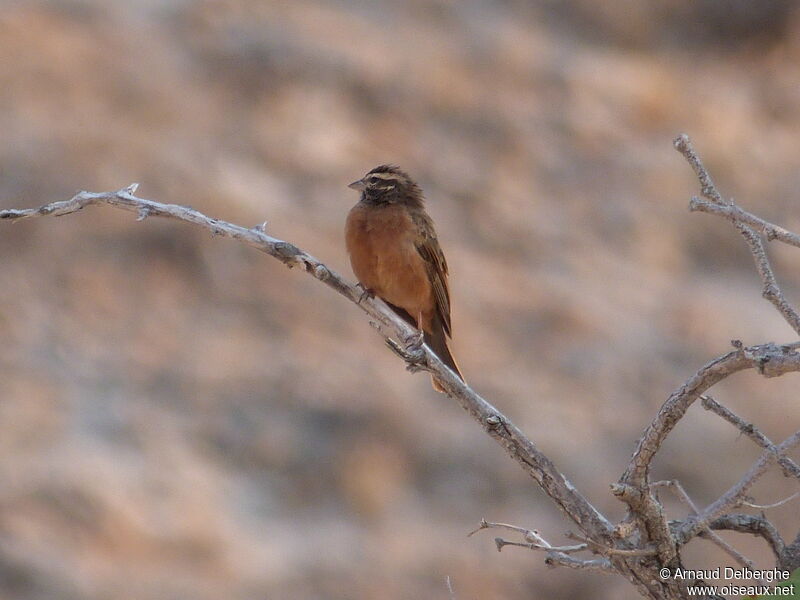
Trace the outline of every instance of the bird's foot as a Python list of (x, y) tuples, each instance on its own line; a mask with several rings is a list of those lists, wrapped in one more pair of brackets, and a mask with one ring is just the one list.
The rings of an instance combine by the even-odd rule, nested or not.
[(360, 305), (363, 300), (367, 298), (373, 299), (375, 295), (375, 291), (373, 289), (365, 287), (364, 285), (359, 282), (356, 286), (362, 289), (362, 292), (357, 302)]
[(425, 356), (422, 346), (424, 342), (424, 335), (421, 331), (403, 340), (401, 344), (389, 338), (386, 342), (389, 348), (403, 359), (406, 363), (407, 370), (411, 372), (417, 372), (426, 370), (425, 365), (426, 365)]
[(417, 333), (405, 340), (405, 349), (407, 366), (407, 370), (413, 373), (425, 370), (423, 366), (426, 362), (424, 352), (422, 347), (424, 343), (424, 333), (418, 330)]
[(418, 355), (422, 354), (422, 347), (424, 343), (424, 334), (422, 330), (418, 330), (415, 334), (406, 340), (406, 350), (410, 353), (408, 354)]

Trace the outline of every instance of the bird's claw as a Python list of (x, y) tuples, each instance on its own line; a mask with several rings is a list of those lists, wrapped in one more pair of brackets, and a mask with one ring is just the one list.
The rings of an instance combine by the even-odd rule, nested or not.
[(424, 342), (424, 335), (422, 331), (419, 331), (405, 340), (404, 352), (406, 357), (407, 364), (406, 369), (410, 372), (415, 373), (424, 370), (423, 364), (425, 363), (425, 355), (422, 347)]
[(424, 341), (424, 334), (419, 332), (403, 340), (403, 345), (391, 339), (387, 339), (386, 342), (390, 349), (403, 359), (406, 363), (406, 369), (412, 373), (425, 370), (425, 355), (422, 348)]
[(421, 330), (416, 333), (406, 341), (406, 349), (409, 354), (418, 355), (422, 353), (422, 346), (424, 343), (424, 334)]
[(362, 293), (361, 293), (357, 302), (360, 305), (362, 301), (366, 298), (370, 298), (370, 299), (374, 298), (375, 294), (374, 290), (366, 287), (359, 283), (356, 285), (362, 289)]

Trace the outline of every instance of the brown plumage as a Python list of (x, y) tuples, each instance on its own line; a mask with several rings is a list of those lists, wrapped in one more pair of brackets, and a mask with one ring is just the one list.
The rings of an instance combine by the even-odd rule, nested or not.
[[(421, 188), (404, 172), (393, 165), (382, 165), (370, 171), (362, 178), (348, 186), (361, 192), (361, 199), (351, 210), (347, 218), (345, 233), (346, 243), (354, 273), (365, 290), (378, 296), (391, 306), (400, 316), (423, 331), (425, 342), (447, 366), (463, 379), (446, 341), (451, 335), (450, 304), (447, 263), (438, 242), (433, 223), (425, 210)], [(444, 391), (438, 381), (433, 377), (432, 384), (437, 391)]]

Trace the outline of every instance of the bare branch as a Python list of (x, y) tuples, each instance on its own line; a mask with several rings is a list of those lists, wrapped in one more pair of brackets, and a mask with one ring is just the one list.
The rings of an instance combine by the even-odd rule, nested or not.
[(762, 296), (773, 304), (793, 329), (800, 335), (800, 316), (785, 298), (773, 272), (762, 241), (758, 233), (748, 226), (739, 223), (738, 227), (748, 246), (754, 258), (755, 264), (763, 285)]
[(771, 343), (743, 348), (737, 341), (737, 349), (713, 360), (704, 366), (669, 397), (639, 441), (629, 465), (621, 479), (620, 484), (629, 485), (641, 490), (646, 489), (646, 481), (650, 463), (668, 434), (695, 400), (708, 389), (720, 381), (739, 371), (753, 368), (766, 377), (775, 377), (790, 372), (800, 371), (800, 353), (796, 352), (797, 344), (778, 345)]
[(599, 559), (578, 559), (569, 555), (588, 550), (591, 542), (587, 540), (577, 545), (569, 545), (555, 546), (549, 543), (538, 531), (504, 523), (490, 522), (482, 518), (479, 527), (468, 534), (469, 537), (482, 530), (494, 528), (506, 529), (521, 534), (526, 542), (517, 542), (498, 537), (494, 539), (498, 552), (507, 546), (519, 547), (546, 552), (545, 564), (551, 567), (564, 566), (575, 569), (595, 570), (605, 572), (617, 572), (613, 567), (611, 561), (605, 558)]
[(504, 546), (510, 545), (535, 550), (539, 550), (547, 552), (558, 552), (567, 554), (579, 552), (587, 550), (588, 546), (584, 544), (564, 546), (547, 546), (530, 542), (518, 542), (510, 541), (497, 537), (495, 540), (499, 550)]
[[(750, 438), (761, 447), (765, 449), (770, 449), (775, 452), (775, 447), (771, 440), (758, 429), (754, 424), (746, 422), (724, 406), (720, 404), (710, 396), (704, 394), (701, 398), (701, 403), (704, 408), (718, 415), (738, 428), (744, 434)], [(800, 466), (790, 458), (786, 456), (779, 456), (778, 461), (779, 465), (783, 468), (784, 474), (788, 476), (792, 475), (800, 480)]]
[(496, 528), (505, 529), (516, 532), (521, 534), (525, 540), (533, 543), (537, 543), (549, 547), (549, 544), (540, 535), (538, 531), (525, 528), (505, 523), (497, 522), (489, 522), (482, 518), (478, 528), (468, 533), (467, 538), (485, 529)]
[[(755, 565), (753, 561), (745, 557), (738, 551), (725, 541), (710, 528), (708, 524), (704, 524), (704, 528), (707, 536), (713, 543), (722, 549), (731, 556), (742, 566), (747, 568), (754, 569)], [(661, 481), (651, 484), (651, 488), (660, 487), (667, 487), (672, 490), (678, 497), (689, 509), (693, 515), (699, 514), (699, 510), (686, 491), (678, 480), (671, 480), (667, 481)]]
[[(564, 566), (575, 569), (589, 570), (612, 573), (617, 573), (610, 560), (605, 558), (595, 559), (584, 559), (576, 558), (563, 551), (559, 550), (560, 547), (544, 548), (532, 543), (526, 543), (510, 541), (498, 537), (494, 540), (499, 553), (506, 546), (520, 547), (535, 550), (543, 550), (547, 552), (545, 563), (548, 567)], [(586, 549), (584, 544), (582, 549)]]
[(734, 222), (746, 223), (762, 233), (768, 241), (777, 240), (796, 247), (800, 248), (800, 235), (767, 221), (742, 209), (733, 202), (727, 205), (721, 205), (705, 200), (697, 198), (692, 198), (689, 205), (690, 210), (722, 216)]
[[(774, 305), (794, 331), (800, 335), (800, 314), (788, 303), (778, 285), (759, 234), (748, 223), (757, 218), (733, 218), (744, 212), (736, 208), (732, 200), (724, 200), (694, 149), (688, 136), (683, 134), (674, 140), (674, 147), (686, 158), (700, 181), (702, 195), (710, 201), (706, 203), (694, 197), (690, 203), (690, 210), (700, 210), (700, 205), (711, 209), (704, 212), (715, 213), (724, 213), (744, 237), (752, 254), (763, 285), (762, 295)], [(800, 238), (783, 229), (779, 230), (762, 220), (758, 219), (757, 226), (767, 227), (767, 231), (776, 239), (780, 236), (793, 245), (798, 245)]]
[(790, 544), (789, 543), (781, 554), (778, 563), (778, 568), (794, 571), (795, 569), (800, 568), (800, 532), (797, 536)]
[[(506, 546), (522, 547), (527, 549), (548, 552), (548, 561), (555, 555), (569, 555), (587, 550), (608, 557), (630, 558), (652, 556), (657, 553), (656, 548), (616, 548), (607, 546), (571, 532), (566, 532), (565, 537), (580, 542), (574, 545), (568, 545), (554, 546), (549, 542), (537, 531), (505, 523), (491, 522), (482, 519), (479, 527), (468, 534), (470, 536), (484, 529), (497, 528), (509, 530), (523, 535), (524, 542), (511, 541), (498, 537), (494, 538), (499, 552)], [(589, 564), (594, 568), (598, 565), (597, 561), (578, 560), (578, 564), (584, 565)], [(576, 563), (572, 563), (568, 566), (576, 566)], [(561, 564), (560, 560), (555, 562)]]
[(580, 559), (561, 553), (554, 552), (548, 555), (545, 560), (545, 564), (550, 567), (562, 566), (574, 569), (595, 571), (605, 573), (616, 573), (610, 560), (606, 558), (588, 559)]
[(789, 496), (779, 501), (773, 503), (761, 505), (752, 503), (747, 501), (742, 501), (741, 505), (754, 509), (765, 510), (779, 507), (799, 497), (800, 497), (800, 492), (795, 492)]
[(775, 448), (766, 450), (746, 474), (724, 494), (716, 501), (710, 505), (695, 518), (688, 519), (681, 528), (680, 534), (682, 538), (688, 540), (704, 528), (706, 523), (724, 513), (727, 509), (740, 503), (746, 492), (767, 469), (777, 457), (790, 451), (800, 443), (800, 431), (798, 431)]
[(700, 182), (702, 195), (716, 205), (727, 205), (731, 203), (725, 201), (717, 190), (711, 177), (705, 168), (695, 151), (687, 134), (681, 134), (673, 142), (674, 146), (686, 159), (694, 171)]
[(468, 538), (476, 533), (485, 529), (497, 528), (510, 530), (521, 534), (526, 543), (511, 542), (500, 538), (495, 538), (496, 543), (502, 543), (498, 550), (504, 545), (513, 545), (528, 548), (534, 550), (555, 551), (565, 553), (571, 553), (586, 550), (588, 547), (586, 543), (568, 546), (554, 546), (541, 536), (538, 531), (504, 523), (490, 522), (482, 518), (479, 527), (469, 533)]
[[(288, 242), (266, 235), (262, 227), (246, 228), (207, 216), (189, 207), (162, 203), (134, 196), (136, 184), (115, 192), (94, 193), (83, 191), (66, 201), (55, 202), (35, 209), (9, 209), (0, 211), (0, 219), (13, 221), (47, 215), (60, 216), (72, 213), (91, 205), (104, 204), (134, 212), (139, 216), (159, 216), (192, 223), (208, 230), (213, 234), (238, 240), (272, 256), (290, 267), (297, 266), (350, 300), (399, 340), (394, 346), (404, 351), (403, 357), (413, 369), (422, 369), (434, 373), (448, 395), (454, 398), (537, 482), (544, 491), (578, 526), (586, 535), (602, 539), (610, 537), (613, 528), (608, 520), (587, 501), (547, 457), (501, 412), (475, 392), (443, 364), (439, 358), (425, 345), (416, 346), (420, 333), (409, 326), (378, 298), (364, 298), (361, 289), (348, 283), (341, 276), (314, 257)], [(381, 328), (380, 333), (387, 341), (392, 338)]]
[(647, 556), (652, 556), (658, 553), (656, 547), (644, 548), (621, 548), (609, 547), (578, 535), (569, 531), (564, 534), (569, 539), (581, 542), (585, 544), (595, 552), (601, 554), (608, 556), (640, 557)]
[[(660, 503), (654, 498), (647, 484), (650, 464), (669, 433), (695, 400), (708, 389), (720, 381), (739, 371), (750, 368), (754, 369), (766, 377), (773, 377), (789, 372), (800, 370), (800, 354), (796, 350), (796, 344), (779, 346), (772, 343), (744, 348), (739, 341), (734, 343), (736, 350), (713, 360), (702, 368), (669, 397), (640, 439), (629, 464), (619, 483), (612, 486), (612, 492), (630, 506), (631, 518), (640, 521), (649, 541), (657, 546), (659, 559), (667, 565), (677, 557), (677, 546)], [(709, 519), (721, 514), (715, 512)]]
[[(760, 516), (745, 514), (727, 514), (712, 520), (708, 524), (711, 529), (718, 530), (728, 530), (760, 536), (769, 544), (776, 557), (780, 557), (784, 551), (784, 542), (781, 536), (773, 524), (765, 518)], [(703, 535), (702, 531), (699, 535)]]
[[(775, 376), (782, 373), (775, 371), (776, 360), (785, 366), (784, 353), (795, 356), (792, 361), (796, 363), (797, 354), (792, 347), (776, 347), (773, 343), (745, 348), (739, 342), (735, 342), (736, 351), (716, 359), (701, 369), (668, 399), (639, 441), (630, 463), (613, 492), (630, 505), (632, 511), (642, 520), (652, 540), (658, 544), (661, 560), (668, 559), (671, 551), (668, 529), (659, 504), (653, 499), (647, 488), (649, 465), (669, 432), (684, 415), (689, 406), (707, 389), (735, 372), (748, 368), (755, 368), (764, 376)], [(734, 221), (735, 226), (744, 236), (753, 255), (764, 286), (763, 295), (775, 305), (796, 333), (800, 334), (800, 316), (785, 299), (776, 281), (760, 237), (746, 222)], [(714, 207), (730, 207), (733, 203), (723, 198), (686, 135), (681, 135), (674, 142), (675, 148), (684, 155), (700, 181), (702, 195), (708, 200), (707, 204)], [(797, 364), (789, 370), (797, 370)]]

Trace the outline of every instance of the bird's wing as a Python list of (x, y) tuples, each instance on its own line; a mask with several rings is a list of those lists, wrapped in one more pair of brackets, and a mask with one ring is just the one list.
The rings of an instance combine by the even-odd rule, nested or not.
[(451, 337), (450, 302), (450, 297), (448, 285), (448, 269), (446, 260), (440, 246), (430, 217), (426, 214), (413, 214), (413, 218), (419, 232), (415, 245), (417, 250), (425, 262), (427, 274), (433, 290), (436, 304), (436, 309), (447, 335)]

